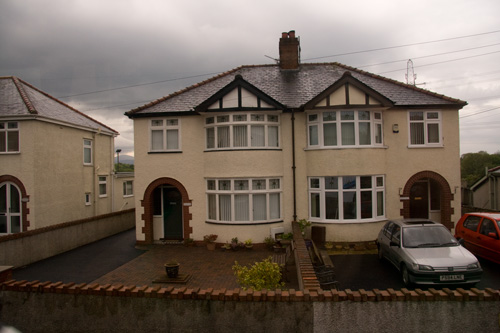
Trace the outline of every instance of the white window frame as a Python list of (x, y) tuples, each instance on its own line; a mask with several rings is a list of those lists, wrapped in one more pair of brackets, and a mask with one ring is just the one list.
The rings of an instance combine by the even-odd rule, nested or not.
[[(149, 146), (150, 152), (180, 152), (182, 147), (181, 142), (181, 119), (176, 117), (177, 118), (172, 118), (157, 118), (149, 120)], [(162, 139), (161, 147), (157, 148), (153, 147), (153, 132), (161, 132), (162, 134), (161, 141)], [(177, 131), (177, 147), (173, 148), (169, 148), (170, 143), (168, 137), (169, 132), (174, 132)]]
[[(20, 152), (20, 129), (19, 122), (15, 121), (6, 121), (4, 122), (0, 122), (0, 137), (3, 144), (0, 147), (0, 154), (14, 154)], [(17, 141), (17, 149), (13, 150), (9, 150), (9, 141), (13, 140), (8, 138), (14, 134)]]
[[(226, 113), (210, 114), (205, 117), (205, 149), (208, 151), (233, 150), (280, 149), (281, 145), (280, 132), (281, 134), (280, 115), (276, 113), (256, 112), (239, 112), (235, 113)], [(263, 144), (256, 145), (256, 140), (252, 136), (252, 130), (256, 130), (262, 127), (264, 133)], [(235, 137), (237, 135), (236, 128), (245, 128), (246, 136), (239, 139), (244, 142), (237, 143)], [(221, 146), (224, 139), (220, 137), (222, 132), (221, 130), (227, 128), (227, 146)], [(277, 133), (272, 133), (272, 128), (276, 128)], [(274, 142), (273, 138), (278, 141)]]
[[(83, 140), (83, 164), (86, 165), (92, 165), (93, 163), (93, 140), (85, 138)], [(90, 153), (88, 154), (90, 157), (90, 161), (86, 161), (86, 156), (85, 152), (87, 151)]]
[[(385, 176), (383, 175), (375, 175), (349, 176), (318, 177), (308, 177), (308, 195), (309, 217), (310, 221), (321, 223), (359, 223), (374, 222), (386, 220)], [(326, 205), (326, 193), (329, 192), (337, 193), (338, 205), (338, 215), (334, 219), (327, 218)], [(354, 193), (356, 200), (356, 218), (345, 218), (344, 205), (344, 196), (349, 193)], [(367, 218), (362, 218), (362, 192), (371, 192), (371, 209), (371, 217)], [(353, 178), (356, 177), (356, 188), (342, 188), (344, 178)], [(361, 188), (361, 177), (371, 177), (371, 187)], [(317, 210), (312, 208), (313, 203), (311, 199), (313, 195), (319, 198), (319, 211), (315, 214), (312, 212)], [(337, 186), (326, 186), (326, 180), (332, 181), (332, 177), (337, 179)], [(379, 196), (381, 196), (382, 201), (380, 207), (378, 204), (379, 200)]]
[[(107, 189), (108, 189), (107, 184), (108, 177), (103, 175), (99, 175), (101, 176), (98, 176), (98, 180), (99, 196), (101, 198), (107, 197), (108, 196)], [(104, 187), (100, 186), (103, 185), (104, 185)], [(101, 190), (104, 188), (104, 191)]]
[[(426, 147), (443, 147), (442, 132), (442, 112), (439, 110), (430, 110), (426, 111), (422, 110), (408, 110), (408, 146), (413, 148)], [(423, 124), (423, 143), (412, 143), (412, 124)], [(433, 125), (437, 125), (438, 131), (438, 142), (429, 142), (429, 126)], [(424, 119), (420, 120), (412, 120), (411, 117), (413, 113), (422, 113)], [(439, 117), (435, 118), (430, 118), (430, 114), (435, 114)]]
[(90, 206), (91, 204), (91, 194), (92, 193), (89, 192), (85, 193), (85, 204), (86, 206)]
[[(123, 181), (123, 197), (132, 197), (134, 193), (133, 192), (133, 181), (131, 180), (126, 180), (128, 181)], [(129, 185), (131, 186), (128, 186)]]
[[(338, 110), (327, 110), (307, 113), (307, 143), (309, 149), (335, 149), (358, 148), (383, 147), (383, 114), (381, 111), (367, 110), (357, 110), (342, 109)], [(342, 125), (350, 123), (354, 124), (354, 144), (343, 144), (342, 139)], [(325, 144), (324, 126), (330, 124), (336, 128), (336, 144)], [(370, 131), (370, 144), (361, 144), (360, 127), (361, 123), (368, 123)], [(344, 112), (354, 112), (354, 119), (341, 119)], [(365, 120), (360, 117), (361, 112), (368, 112), (370, 116), (370, 120)], [(311, 132), (316, 134), (314, 142)], [(331, 120), (326, 118), (330, 116)], [(378, 137), (380, 142), (376, 141)]]
[[(207, 222), (226, 224), (254, 224), (273, 223), (282, 221), (282, 179), (279, 177), (270, 177), (248, 178), (243, 177), (234, 179), (224, 178), (214, 178), (206, 179), (207, 213)], [(237, 220), (236, 213), (236, 196), (244, 197), (248, 196), (248, 220)], [(256, 216), (254, 201), (256, 196), (261, 197), (265, 195), (266, 210), (264, 219), (258, 219)], [(226, 220), (222, 220), (220, 209), (220, 200), (221, 196), (230, 197), (230, 219)], [(271, 208), (272, 201), (275, 200), (278, 195), (278, 207)], [(230, 185), (223, 189), (221, 185), (222, 183)], [(247, 185), (244, 188), (240, 186), (242, 182)], [(211, 202), (215, 210), (211, 213)], [(261, 184), (261, 189), (257, 188), (257, 184)], [(273, 213), (279, 215), (275, 217), (272, 216)], [(215, 219), (210, 215), (215, 215)]]

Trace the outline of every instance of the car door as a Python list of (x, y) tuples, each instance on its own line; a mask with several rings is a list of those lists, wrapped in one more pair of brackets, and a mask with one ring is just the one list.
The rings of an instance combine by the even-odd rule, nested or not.
[(476, 245), (479, 252), (477, 254), (482, 257), (495, 261), (500, 261), (500, 244), (498, 227), (496, 222), (490, 219), (485, 217), (481, 222), (478, 233), (476, 237), (477, 240)]
[(457, 236), (463, 239), (465, 247), (471, 251), (471, 252), (475, 253), (479, 251), (477, 243), (478, 229), (482, 217), (474, 215), (470, 215), (466, 217), (463, 223), (463, 227), (461, 227), (459, 231)]
[(401, 228), (398, 224), (393, 226), (392, 231), (390, 239), (390, 248), (388, 252), (388, 257), (391, 262), (397, 267), (399, 268), (399, 262), (401, 262)]

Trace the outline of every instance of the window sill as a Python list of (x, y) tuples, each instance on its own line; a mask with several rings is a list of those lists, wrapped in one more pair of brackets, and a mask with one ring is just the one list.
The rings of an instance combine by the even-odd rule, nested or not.
[(282, 223), (285, 221), (281, 220), (276, 220), (278, 221), (274, 221), (250, 222), (238, 222), (230, 221), (224, 222), (210, 221), (206, 221), (204, 222), (208, 224), (221, 225), (230, 225), (237, 226), (262, 225), (269, 224)]
[(20, 151), (15, 151), (17, 152), (0, 152), (0, 155), (17, 155), (21, 153)]
[(388, 221), (386, 217), (381, 217), (379, 218), (374, 219), (358, 220), (334, 220), (329, 221), (321, 220), (317, 220), (309, 219), (310, 223), (327, 224), (355, 224), (376, 223)]
[(304, 148), (304, 151), (308, 151), (325, 150), (338, 150), (357, 149), (387, 149), (390, 147), (386, 146), (343, 146), (341, 147), (335, 146), (333, 147), (312, 147)]
[(178, 153), (182, 153), (182, 150), (173, 150), (171, 151), (149, 151), (148, 154), (167, 154)]
[(408, 148), (410, 149), (414, 149), (431, 148), (444, 148), (444, 145), (442, 144), (438, 145), (409, 145)]
[(230, 148), (226, 149), (212, 149), (204, 150), (204, 152), (222, 152), (241, 151), (282, 151), (282, 148)]

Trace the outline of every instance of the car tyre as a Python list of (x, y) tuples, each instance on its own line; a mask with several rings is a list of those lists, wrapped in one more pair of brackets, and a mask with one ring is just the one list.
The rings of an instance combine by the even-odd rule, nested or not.
[(410, 287), (412, 284), (411, 282), (409, 273), (407, 268), (406, 265), (403, 264), (401, 267), (401, 273), (403, 282), (406, 287)]

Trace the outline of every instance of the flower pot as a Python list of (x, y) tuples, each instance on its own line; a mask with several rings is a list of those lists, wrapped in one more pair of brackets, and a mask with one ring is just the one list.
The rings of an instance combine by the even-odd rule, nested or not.
[(245, 245), (245, 248), (249, 250), (251, 250), (253, 248), (253, 244), (248, 244), (250, 245)]
[(207, 244), (206, 242), (207, 249), (211, 251), (215, 250), (216, 246), (216, 243), (212, 242), (208, 242)]
[(179, 267), (180, 266), (179, 264), (175, 265), (165, 264), (166, 273), (169, 278), (176, 278), (178, 277)]

